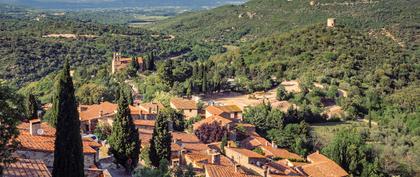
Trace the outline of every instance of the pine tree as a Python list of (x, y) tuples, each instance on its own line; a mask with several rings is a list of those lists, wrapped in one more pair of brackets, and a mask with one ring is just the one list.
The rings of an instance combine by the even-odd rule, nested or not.
[(55, 177), (84, 177), (84, 160), (82, 148), (82, 141), (80, 133), (80, 124), (79, 115), (77, 109), (76, 101), (72, 79), (69, 71), (70, 69), (68, 61), (66, 59), (63, 71), (60, 74), (59, 79), (56, 83), (56, 87), (55, 94), (53, 98), (54, 109), (52, 117), (56, 122), (56, 133), (54, 157), (52, 176)]
[(149, 70), (153, 71), (154, 70), (156, 69), (155, 62), (155, 56), (154, 52), (152, 52), (150, 53), (149, 64)]
[(35, 96), (31, 93), (32, 94), (29, 94), (27, 98), (26, 105), (27, 117), (30, 119), (34, 119), (38, 118), (38, 112), (37, 112), (39, 107), (38, 104), (38, 103)]
[(128, 173), (131, 173), (137, 165), (138, 163), (140, 151), (140, 143), (138, 131), (135, 127), (133, 120), (131, 116), (129, 107), (126, 95), (122, 92), (119, 100), (117, 113), (114, 120), (112, 132), (110, 138), (109, 136), (110, 151), (114, 156), (116, 163), (124, 167)]
[(169, 130), (169, 118), (161, 111), (158, 115), (156, 119), (155, 126), (152, 136), (152, 138), (150, 141), (150, 149), (149, 156), (151, 163), (154, 167), (159, 167), (160, 161), (163, 160), (170, 160), (171, 148), (171, 138), (172, 140), (171, 134)]

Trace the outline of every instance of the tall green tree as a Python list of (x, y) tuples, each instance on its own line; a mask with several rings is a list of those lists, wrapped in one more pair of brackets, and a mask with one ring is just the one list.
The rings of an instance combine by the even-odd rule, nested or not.
[(151, 163), (154, 167), (159, 167), (160, 162), (161, 160), (165, 160), (169, 161), (170, 160), (171, 148), (171, 141), (172, 137), (170, 132), (169, 129), (169, 119), (166, 114), (164, 114), (162, 110), (157, 116), (155, 124), (155, 127), (152, 135), (152, 139), (150, 141), (150, 149), (149, 156)]
[(338, 132), (330, 144), (329, 144), (324, 148), (322, 150), (323, 153), (336, 162), (347, 171), (351, 174), (355, 176), (381, 176), (381, 171), (379, 164), (375, 160), (374, 154), (372, 149), (364, 140), (361, 135), (354, 130), (350, 129), (345, 129)]
[(138, 131), (135, 126), (132, 119), (128, 103), (127, 98), (122, 92), (119, 100), (117, 113), (114, 120), (113, 125), (111, 136), (109, 138), (110, 149), (110, 153), (114, 155), (115, 161), (118, 165), (122, 165), (128, 173), (131, 173), (136, 167), (138, 163), (140, 151), (140, 143)]
[(26, 103), (26, 107), (27, 117), (30, 119), (34, 119), (38, 118), (38, 109), (39, 107), (38, 102), (35, 96), (31, 93), (30, 93), (27, 98)]
[(55, 93), (53, 99), (53, 109), (55, 109), (52, 113), (52, 117), (56, 122), (56, 133), (54, 157), (52, 176), (55, 177), (84, 177), (84, 166), (83, 147), (80, 132), (80, 124), (79, 115), (77, 109), (76, 99), (74, 93), (75, 92), (71, 76), (70, 75), (70, 67), (67, 59), (64, 64), (64, 68), (61, 72), (55, 87)]
[[(19, 101), (21, 97), (14, 92), (4, 81), (0, 80), (0, 140), (0, 164), (5, 164), (13, 162), (15, 159), (13, 155), (17, 148), (19, 143), (16, 139), (18, 136), (19, 132), (16, 126), (19, 122), (19, 120), (25, 116), (18, 113), (22, 113), (22, 110), (19, 109), (23, 107), (23, 104)], [(0, 177), (3, 173), (3, 165), (0, 165)]]

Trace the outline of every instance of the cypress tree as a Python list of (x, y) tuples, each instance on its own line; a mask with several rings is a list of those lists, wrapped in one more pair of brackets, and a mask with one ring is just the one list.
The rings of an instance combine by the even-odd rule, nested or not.
[(225, 133), (222, 139), (221, 144), (221, 150), (222, 154), (225, 154), (225, 147), (227, 144), (227, 134)]
[(150, 149), (149, 156), (151, 163), (154, 167), (159, 167), (160, 162), (161, 160), (165, 160), (169, 161), (170, 160), (171, 148), (171, 143), (172, 139), (171, 134), (169, 130), (169, 119), (163, 111), (161, 111), (157, 116), (155, 124), (155, 127), (152, 135), (152, 139), (150, 141)]
[(60, 74), (59, 79), (56, 83), (56, 87), (55, 94), (53, 98), (54, 110), (52, 115), (51, 115), (56, 122), (56, 133), (54, 157), (52, 176), (55, 177), (84, 177), (84, 160), (82, 148), (82, 141), (80, 133), (80, 126), (79, 115), (77, 109), (76, 101), (72, 79), (69, 72), (69, 64), (66, 59), (63, 71)]
[(30, 93), (27, 98), (26, 105), (26, 107), (27, 115), (29, 119), (34, 119), (38, 118), (38, 112), (37, 114), (38, 108), (38, 104), (37, 100), (33, 94), (31, 93)]
[(128, 173), (131, 173), (137, 165), (138, 163), (140, 151), (140, 143), (138, 131), (135, 127), (133, 120), (131, 116), (128, 102), (127, 97), (124, 93), (120, 93), (120, 98), (118, 104), (118, 109), (113, 124), (112, 132), (109, 138), (110, 149), (110, 153), (114, 154), (115, 161), (118, 165), (122, 165)]

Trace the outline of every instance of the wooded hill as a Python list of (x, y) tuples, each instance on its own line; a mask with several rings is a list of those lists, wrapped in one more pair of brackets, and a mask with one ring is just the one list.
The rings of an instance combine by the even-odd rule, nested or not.
[[(142, 29), (128, 27), (120, 25), (106, 25), (82, 21), (62, 16), (57, 16), (51, 15), (41, 12), (30, 11), (22, 8), (17, 8), (13, 6), (0, 6), (3, 10), (0, 14), (0, 63), (0, 77), (9, 80), (14, 80), (18, 87), (25, 83), (31, 81), (35, 81), (60, 68), (65, 58), (69, 58), (72, 66), (100, 65), (109, 62), (112, 57), (112, 52), (120, 52), (127, 56), (139, 56), (154, 52), (157, 59), (165, 59), (183, 54), (184, 59), (191, 60), (197, 59), (201, 57), (208, 58), (211, 54), (223, 51), (221, 47), (199, 44), (179, 38), (168, 40), (168, 37), (160, 33)], [(74, 37), (47, 37), (51, 34), (70, 34)]]
[(278, 34), (311, 25), (321, 23), (326, 23), (327, 18), (331, 17), (337, 19), (338, 24), (353, 28), (361, 29), (365, 31), (371, 31), (381, 32), (383, 27), (393, 33), (397, 38), (407, 42), (414, 41), (416, 30), (418, 33), (418, 23), (420, 14), (420, 2), (415, 0), (379, 0), (375, 1), (355, 0), (313, 0), (315, 5), (311, 5), (309, 0), (252, 0), (242, 5), (229, 5), (205, 11), (187, 13), (160, 22), (149, 27), (152, 29), (162, 30), (175, 35), (188, 36), (188, 38), (192, 38), (209, 41), (220, 41), (226, 43), (236, 43), (240, 40), (245, 41), (251, 41), (257, 38), (274, 34)]

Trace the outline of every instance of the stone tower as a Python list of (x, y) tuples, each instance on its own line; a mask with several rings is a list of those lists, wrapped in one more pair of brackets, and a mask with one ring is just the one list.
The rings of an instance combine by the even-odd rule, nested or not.
[(118, 65), (120, 65), (121, 53), (117, 52), (115, 52), (113, 53), (112, 66), (112, 73), (113, 75), (116, 71), (117, 64)]
[(336, 24), (336, 19), (334, 18), (328, 18), (327, 23), (327, 27), (330, 28), (334, 28)]

